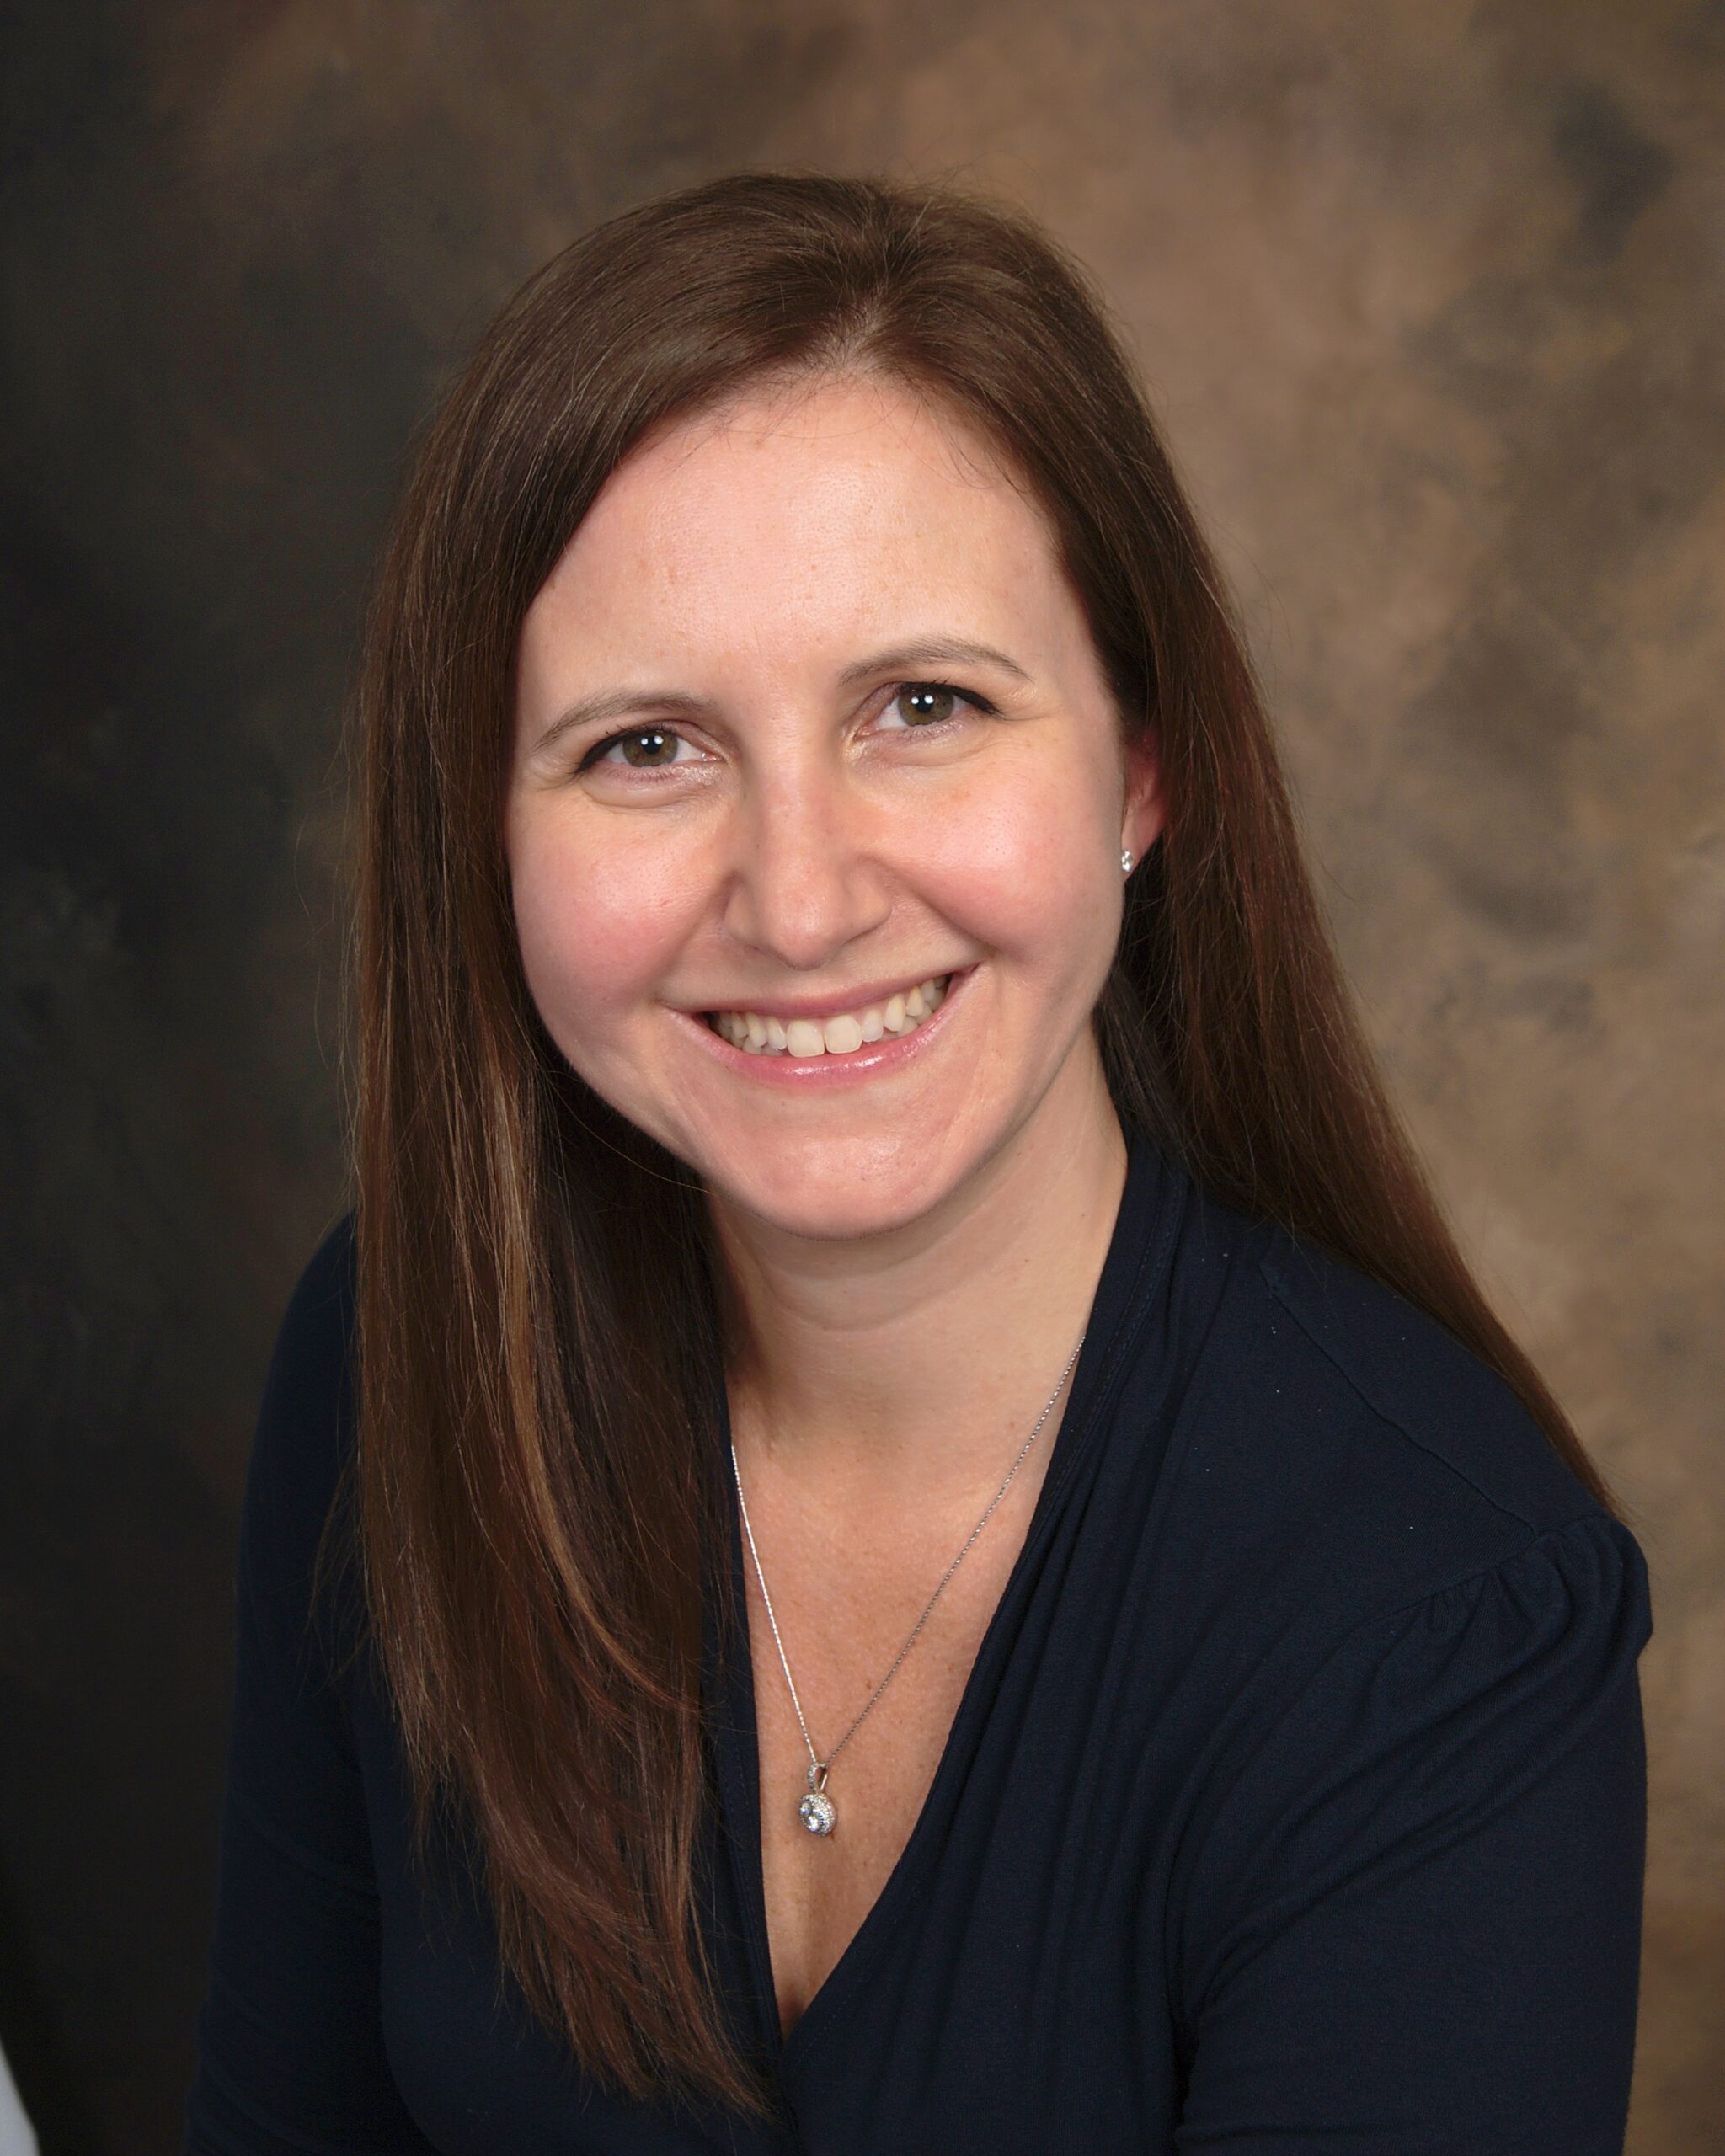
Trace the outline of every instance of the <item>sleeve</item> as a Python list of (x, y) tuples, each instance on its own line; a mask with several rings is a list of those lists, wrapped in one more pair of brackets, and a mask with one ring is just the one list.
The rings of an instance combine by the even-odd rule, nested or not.
[(339, 1476), (349, 1418), (347, 1355), (350, 1305), (351, 1215), (322, 1245), (294, 1290), (270, 1365), (248, 1472), (236, 1572), (232, 1710), (218, 1851), (215, 1919), (183, 2147), (185, 2156), (357, 2156), (430, 2150), (398, 2095), (384, 2054), (379, 1993), (380, 1913), (363, 1795), (331, 1625), (312, 1598), (313, 1556)]
[(1352, 1633), (1277, 1723), (1213, 1817), (1194, 1870), (1177, 1983), (1188, 2073), (1178, 2149), (1265, 2156), (1620, 2156), (1625, 2135), (1637, 2004), (1647, 1785), (1637, 1657), (1653, 1627), (1644, 1559), (1630, 1531), (1600, 1512), (1536, 1537), (1510, 1559)]

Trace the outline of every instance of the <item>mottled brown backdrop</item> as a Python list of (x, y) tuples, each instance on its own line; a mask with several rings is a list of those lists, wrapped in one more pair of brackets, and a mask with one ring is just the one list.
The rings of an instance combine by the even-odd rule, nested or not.
[(4, 323), (0, 333), (0, 2031), (50, 2151), (148, 2156), (176, 2146), (213, 1886), (236, 1505), (265, 1358), (288, 1288), (340, 1197), (334, 1070), (339, 706), (363, 580), (414, 419), (453, 358), (516, 281), (590, 221), (668, 186), (748, 163), (958, 173), (1039, 211), (1105, 280), (1240, 592), (1274, 697), (1338, 933), (1402, 1100), (1478, 1263), (1627, 1502), (1653, 1570), (1657, 1633), (1642, 1662), (1653, 1803), (1634, 2156), (1719, 2156), (1725, 2143), (1725, 1532), (1722, 1512), (1722, 667), (1725, 656), (1725, 9), (1717, 0), (16, 0), (0, 19)]

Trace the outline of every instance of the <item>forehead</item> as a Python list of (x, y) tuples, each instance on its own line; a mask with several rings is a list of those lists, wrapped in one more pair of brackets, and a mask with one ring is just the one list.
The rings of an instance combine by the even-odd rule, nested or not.
[(1080, 622), (1047, 517), (1024, 483), (977, 429), (948, 407), (893, 381), (849, 376), (751, 391), (660, 431), (637, 447), (611, 476), (529, 611), (525, 633), (530, 644), (576, 645), (597, 659), (649, 644), (657, 656), (748, 645), (762, 651), (794, 644), (816, 659), (869, 637), (937, 628), (1001, 640), (1009, 626), (1019, 641), (1064, 647)]

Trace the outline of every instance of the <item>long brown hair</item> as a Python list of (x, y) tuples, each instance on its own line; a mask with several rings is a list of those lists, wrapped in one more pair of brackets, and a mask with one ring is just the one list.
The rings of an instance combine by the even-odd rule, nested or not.
[(1094, 1022), (1113, 1100), (1201, 1186), (1248, 1214), (1284, 1224), (1418, 1304), (1504, 1377), (1587, 1489), (1618, 1511), (1567, 1419), (1473, 1281), (1375, 1067), (1303, 863), (1284, 778), (1240, 627), (1106, 307), (1085, 274), (1029, 217), (949, 187), (772, 171), (730, 175), (647, 204), (590, 231), (527, 284), (486, 334), (425, 433), (376, 590), (358, 702), (356, 890), (349, 1012), (357, 1224), (357, 1539), (368, 1616), (413, 1774), (418, 1849), (447, 1802), (473, 1826), (498, 1928), (501, 1967), (595, 2078), (638, 2097), (672, 2089), (757, 2110), (771, 2098), (724, 2027), (698, 1931), (694, 1865), (708, 1791), (699, 1708), (703, 1568), (728, 1528), (714, 1459), (720, 1291), (697, 1178), (585, 1086), (553, 1045), (525, 987), (503, 843), (516, 645), (525, 612), (606, 479), (649, 430), (760, 383), (828, 370), (870, 370), (942, 399), (999, 446), (1050, 518), (1128, 733), (1154, 729), (1167, 802), (1166, 827), (1127, 887), (1125, 922)]

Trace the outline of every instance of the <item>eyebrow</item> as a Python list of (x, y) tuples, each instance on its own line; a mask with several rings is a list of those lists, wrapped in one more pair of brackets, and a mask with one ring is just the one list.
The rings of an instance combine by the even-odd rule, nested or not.
[[(851, 689), (873, 677), (932, 664), (989, 664), (1023, 684), (1033, 678), (1023, 666), (1007, 654), (985, 643), (951, 638), (931, 638), (880, 650), (844, 668), (838, 677), (841, 688)], [(701, 716), (713, 710), (712, 701), (681, 691), (621, 687), (595, 691), (565, 707), (542, 733), (533, 751), (536, 755), (577, 728), (649, 709), (656, 714)]]

